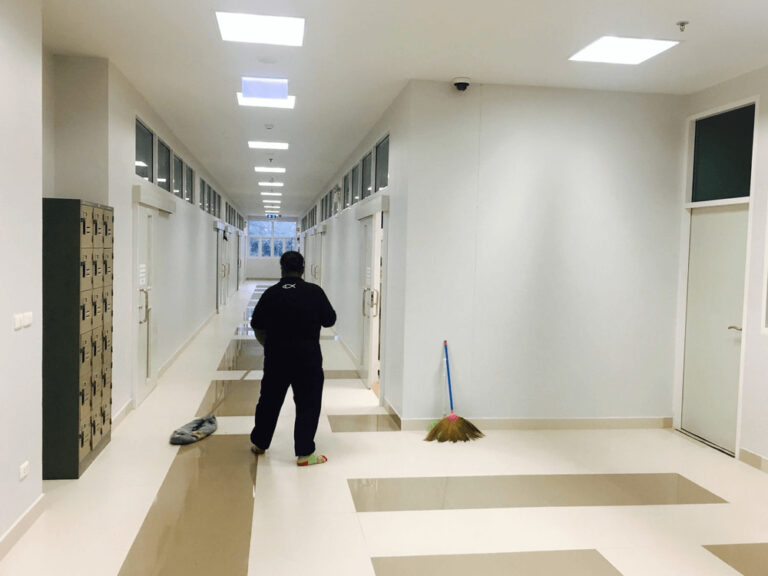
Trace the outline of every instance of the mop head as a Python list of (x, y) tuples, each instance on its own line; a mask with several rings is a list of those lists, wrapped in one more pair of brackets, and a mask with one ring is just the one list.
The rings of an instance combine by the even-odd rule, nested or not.
[(438, 422), (430, 431), (424, 441), (433, 441), (444, 442), (449, 441), (454, 443), (460, 441), (465, 442), (471, 440), (475, 440), (485, 436), (483, 433), (469, 421), (451, 412), (450, 414)]

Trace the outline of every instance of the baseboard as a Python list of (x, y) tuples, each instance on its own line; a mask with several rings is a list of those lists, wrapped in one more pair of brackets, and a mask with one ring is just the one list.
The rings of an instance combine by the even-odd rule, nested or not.
[(739, 450), (738, 459), (747, 464), (764, 472), (768, 472), (768, 459), (764, 458), (743, 448)]
[(113, 415), (112, 422), (112, 430), (115, 430), (123, 421), (127, 415), (133, 408), (133, 400), (129, 400)]
[[(576, 430), (599, 429), (659, 429), (672, 427), (672, 418), (555, 418), (551, 419), (537, 418), (471, 418), (472, 422), (482, 430)], [(401, 430), (421, 431), (429, 430), (436, 419), (401, 419)]]
[(2, 560), (5, 556), (40, 516), (44, 510), (43, 502), (45, 497), (42, 493), (36, 500), (11, 527), (8, 531), (0, 537), (0, 560)]
[[(403, 422), (400, 416), (397, 412), (386, 399), (382, 399), (382, 405), (386, 410), (393, 418), (397, 423), (400, 429), (403, 430)], [(427, 428), (431, 427), (431, 420), (430, 424)], [(418, 429), (421, 430), (421, 428)]]
[(200, 332), (207, 326), (216, 315), (216, 312), (213, 312), (187, 339), (172, 356), (167, 362), (165, 362), (158, 372), (157, 378), (159, 379), (170, 367), (186, 349)]

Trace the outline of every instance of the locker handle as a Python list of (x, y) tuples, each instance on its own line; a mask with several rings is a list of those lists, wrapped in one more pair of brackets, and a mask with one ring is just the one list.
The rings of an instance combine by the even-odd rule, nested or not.
[(742, 328), (737, 326), (731, 325), (732, 326), (728, 326), (728, 330), (734, 330), (738, 332), (742, 332)]

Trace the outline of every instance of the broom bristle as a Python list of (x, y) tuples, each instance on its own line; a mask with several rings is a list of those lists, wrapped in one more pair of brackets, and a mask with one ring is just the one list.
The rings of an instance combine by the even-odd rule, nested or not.
[(444, 442), (448, 441), (453, 442), (475, 440), (485, 436), (482, 432), (469, 421), (461, 417), (457, 417), (453, 419), (445, 417), (436, 424), (429, 432), (424, 441), (433, 441)]

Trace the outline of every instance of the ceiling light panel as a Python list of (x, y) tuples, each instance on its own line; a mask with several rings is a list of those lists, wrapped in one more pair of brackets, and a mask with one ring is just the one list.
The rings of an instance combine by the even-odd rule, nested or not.
[(249, 141), (248, 144), (249, 148), (254, 149), (277, 150), (289, 150), (289, 143), (276, 142), (256, 141)]
[(678, 41), (669, 41), (648, 39), (626, 38), (611, 36), (604, 36), (586, 47), (571, 57), (570, 61), (592, 62), (637, 65), (677, 45)]
[(264, 187), (281, 187), (285, 186), (283, 182), (259, 182), (258, 185)]
[(242, 94), (246, 98), (262, 98), (284, 100), (288, 98), (288, 79), (241, 77)]
[(216, 12), (217, 19), (221, 36), (224, 41), (253, 43), (286, 46), (302, 46), (304, 33), (305, 22), (303, 18), (282, 17), (240, 13)]
[(242, 106), (275, 108), (292, 109), (295, 107), (295, 96), (290, 95), (283, 99), (275, 98), (251, 97), (251, 98), (243, 96), (242, 92), (237, 92), (238, 105)]
[(261, 192), (261, 196), (282, 196), (282, 192)]
[(281, 204), (281, 200), (263, 200), (263, 203), (266, 204)]
[(285, 173), (286, 169), (282, 167), (266, 167), (256, 166), (255, 171), (259, 173)]

